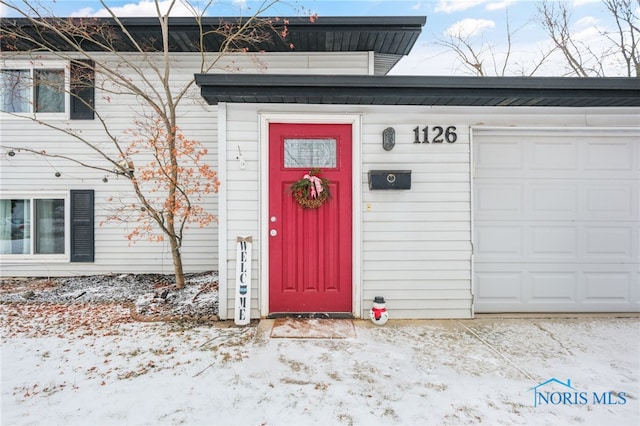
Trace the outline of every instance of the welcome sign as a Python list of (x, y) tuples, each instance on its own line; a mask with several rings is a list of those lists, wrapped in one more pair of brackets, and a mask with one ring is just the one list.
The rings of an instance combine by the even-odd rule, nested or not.
[(250, 321), (251, 282), (251, 262), (252, 236), (247, 237), (237, 237), (237, 244), (236, 271), (236, 285), (235, 310), (234, 321), (236, 325), (247, 325)]

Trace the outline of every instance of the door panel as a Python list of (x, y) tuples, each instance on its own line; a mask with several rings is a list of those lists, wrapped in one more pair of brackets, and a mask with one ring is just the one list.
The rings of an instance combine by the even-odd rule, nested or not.
[(487, 135), (477, 132), (474, 137), (475, 176), (474, 181), (474, 266), (476, 285), (475, 312), (617, 312), (638, 310), (640, 275), (640, 162), (632, 160), (639, 158), (640, 146), (636, 137), (612, 132), (608, 135), (577, 136), (560, 132), (522, 137), (517, 134)]
[[(274, 123), (270, 125), (269, 172), (269, 313), (352, 312), (352, 246), (351, 125), (303, 124), (284, 124)], [(289, 190), (291, 183), (300, 179), (316, 166), (321, 170), (321, 176), (328, 179), (331, 196), (323, 205), (316, 209), (305, 209), (296, 202)]]

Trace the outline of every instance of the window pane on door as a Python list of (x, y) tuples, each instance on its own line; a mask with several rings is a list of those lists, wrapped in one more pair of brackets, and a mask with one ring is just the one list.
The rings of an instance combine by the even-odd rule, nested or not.
[(287, 168), (335, 168), (337, 165), (336, 139), (290, 139), (284, 138), (284, 166)]
[(35, 232), (35, 254), (63, 254), (65, 243), (65, 211), (63, 199), (36, 199), (35, 204), (36, 225)]

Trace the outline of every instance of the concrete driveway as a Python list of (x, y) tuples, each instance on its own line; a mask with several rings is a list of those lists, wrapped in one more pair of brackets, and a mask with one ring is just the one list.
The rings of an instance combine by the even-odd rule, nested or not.
[[(367, 406), (388, 407), (382, 411), (383, 423), (414, 424), (468, 423), (521, 424), (640, 424), (640, 317), (636, 314), (603, 314), (599, 315), (481, 315), (472, 320), (393, 320), (381, 327), (366, 321), (355, 321), (356, 339), (333, 344), (352, 356), (342, 364), (351, 368), (350, 377), (359, 377), (360, 387), (368, 389), (372, 401)], [(267, 338), (273, 322), (267, 320), (260, 323), (256, 339), (267, 347), (277, 346), (276, 339)], [(303, 345), (310, 345), (305, 352), (310, 355), (320, 343), (307, 339)], [(322, 360), (311, 358), (304, 364), (310, 367), (322, 365)], [(286, 353), (293, 351), (279, 348), (277, 352)], [(362, 348), (363, 352), (354, 351), (354, 346)], [(366, 413), (356, 418), (367, 419)]]

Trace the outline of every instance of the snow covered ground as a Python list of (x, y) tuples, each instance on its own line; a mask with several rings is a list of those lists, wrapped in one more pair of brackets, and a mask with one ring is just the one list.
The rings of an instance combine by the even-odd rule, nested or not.
[(471, 424), (535, 424), (638, 425), (640, 421), (640, 318), (587, 317), (567, 318), (482, 318), (474, 320), (422, 321), (391, 321), (380, 328), (367, 321), (356, 321), (356, 338), (339, 339), (301, 339), (269, 338), (272, 321), (264, 321), (239, 329), (228, 323), (132, 322), (126, 308), (112, 304), (48, 305), (0, 304), (0, 324), (2, 328), (1, 424), (5, 425), (131, 425), (154, 424), (259, 425), (340, 425), (391, 424), (412, 425)]
[(175, 276), (156, 274), (125, 274), (46, 278), (0, 279), (0, 302), (39, 304), (61, 303), (62, 304), (127, 302), (132, 305), (133, 311), (139, 318), (149, 319), (174, 316), (202, 318), (217, 318), (218, 310), (217, 272), (211, 271), (185, 275), (186, 286), (182, 290), (175, 289)]

